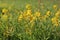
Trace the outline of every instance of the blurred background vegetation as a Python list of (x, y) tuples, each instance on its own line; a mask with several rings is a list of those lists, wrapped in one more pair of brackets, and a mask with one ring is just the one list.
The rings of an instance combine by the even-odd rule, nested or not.
[[(13, 8), (22, 9), (23, 9), (27, 3), (30, 3), (31, 4), (33, 8), (38, 8), (39, 4), (39, 0), (0, 0), (0, 7), (8, 7), (12, 5), (15, 7)], [(46, 9), (49, 5), (49, 7), (53, 5), (53, 4), (57, 4), (59, 8), (60, 7), (59, 3), (60, 5), (60, 0), (40, 0), (40, 5), (43, 3), (46, 7), (47, 5)]]

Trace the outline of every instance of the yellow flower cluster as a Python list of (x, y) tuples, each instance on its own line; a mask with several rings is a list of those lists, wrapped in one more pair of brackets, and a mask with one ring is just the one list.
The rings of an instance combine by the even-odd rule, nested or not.
[(55, 15), (57, 18), (60, 17), (60, 8), (56, 13)]
[[(33, 12), (32, 14), (31, 7), (30, 5), (26, 5), (27, 10), (23, 12), (23, 14), (19, 16), (18, 20), (19, 18), (19, 20), (23, 18), (25, 19), (30, 21), (30, 23), (31, 23), (38, 18), (43, 18), (43, 20), (47, 18), (49, 18), (50, 14), (51, 16), (51, 11), (49, 9), (46, 13), (46, 15), (42, 16), (40, 12), (38, 11), (37, 10), (34, 14)], [(52, 24), (54, 24), (56, 26), (60, 25), (59, 24), (59, 19), (58, 19), (60, 15), (60, 9), (56, 12), (55, 17), (52, 18), (51, 21), (52, 19)], [(56, 8), (58, 6), (55, 5), (52, 7)], [(29, 20), (29, 19), (30, 19), (31, 20)]]
[[(33, 10), (33, 12), (32, 11), (31, 5), (29, 4), (26, 5), (26, 10), (23, 10), (23, 11), (17, 10), (17, 9), (13, 10), (13, 12), (11, 11), (11, 13), (9, 13), (10, 12), (10, 9), (6, 9), (6, 8), (2, 9), (2, 15), (0, 15), (1, 16), (1, 19), (0, 19), (1, 21), (0, 21), (0, 27), (2, 23), (4, 25), (4, 22), (7, 26), (5, 26), (6, 29), (5, 29), (5, 31), (3, 32), (3, 34), (5, 36), (8, 37), (8, 36), (13, 35), (14, 31), (18, 30), (20, 32), (21, 30), (26, 33), (24, 33), (30, 36), (33, 35), (33, 30), (35, 33), (36, 31), (40, 31), (40, 28), (43, 28), (44, 30), (46, 29), (46, 26), (50, 28), (50, 24), (52, 27), (55, 27), (55, 26), (57, 27), (60, 26), (60, 9), (56, 13), (52, 13), (52, 11), (48, 10), (48, 11), (46, 11), (45, 15), (44, 14), (42, 14), (40, 10), (37, 10), (37, 11)], [(55, 9), (57, 8), (57, 5), (53, 5), (53, 7)], [(10, 26), (13, 26), (16, 27), (15, 30), (14, 29), (13, 27)], [(19, 33), (20, 35), (17, 35), (20, 36), (21, 34)], [(54, 14), (53, 16), (52, 14)], [(56, 11), (56, 10), (53, 10)], [(44, 31), (41, 31), (44, 32)], [(9, 12), (8, 11), (9, 10)], [(20, 27), (18, 28), (18, 27)], [(20, 28), (21, 28), (21, 29)], [(45, 29), (44, 29), (45, 28)], [(54, 30), (54, 29), (53, 29)]]
[(55, 15), (56, 16), (52, 18), (52, 22), (55, 26), (59, 26), (59, 22), (60, 14), (60, 8)]
[(39, 17), (41, 16), (41, 14), (38, 10), (37, 12), (35, 12), (34, 16)]
[(53, 19), (52, 17), (52, 23), (55, 25), (53, 26), (58, 26), (59, 24), (58, 20), (55, 16)]
[[(18, 18), (17, 19), (19, 23), (22, 19), (26, 21), (29, 21), (29, 23), (33, 23), (34, 22), (34, 20), (38, 19), (39, 18), (39, 20), (42, 20), (40, 18), (42, 18), (43, 20), (50, 17), (51, 14), (51, 11), (49, 10), (46, 12), (46, 14), (42, 16), (40, 11), (37, 11), (33, 13), (31, 8), (31, 5), (29, 4), (26, 5), (26, 10), (22, 12), (21, 12), (21, 14), (18, 14)], [(10, 20), (12, 20), (12, 15), (9, 14), (8, 16), (7, 13), (9, 11), (6, 8), (2, 9), (2, 13), (4, 13), (4, 15), (2, 15), (1, 19), (7, 21), (8, 19), (9, 18)], [(60, 9), (55, 13), (55, 17), (52, 18), (52, 22), (54, 25), (58, 26), (59, 23), (58, 19), (59, 20), (59, 17), (60, 17)], [(57, 7), (57, 5), (53, 5), (53, 8), (56, 8)], [(9, 15), (10, 15), (10, 18), (9, 18)], [(20, 10), (19, 13), (20, 13)], [(18, 11), (17, 11), (18, 12)]]

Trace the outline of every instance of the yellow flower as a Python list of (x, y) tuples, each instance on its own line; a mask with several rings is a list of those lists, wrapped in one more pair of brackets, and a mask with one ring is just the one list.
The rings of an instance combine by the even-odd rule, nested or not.
[(57, 18), (55, 17), (50, 20), (52, 20), (52, 24), (54, 24), (56, 26), (60, 25), (59, 24), (59, 22)]
[(55, 17), (51, 19), (53, 23), (56, 23), (57, 22), (57, 18)]
[(31, 10), (27, 10), (27, 11), (26, 15), (30, 15), (29, 16), (33, 13), (32, 12)]
[(18, 21), (21, 21), (23, 17), (22, 14), (18, 17)]
[(34, 21), (35, 19), (35, 17), (31, 16), (30, 19), (30, 23)]
[(51, 13), (50, 11), (47, 11), (46, 15), (43, 17), (45, 18), (49, 17)]
[(53, 5), (53, 8), (56, 9), (57, 7), (57, 5)]
[(50, 13), (50, 11), (47, 11), (46, 15), (49, 16), (50, 16), (51, 11)]
[(33, 15), (31, 15), (30, 18), (31, 21), (33, 19)]
[(41, 16), (41, 14), (38, 10), (34, 15), (34, 16), (39, 17)]
[(59, 9), (55, 15), (57, 18), (60, 16), (60, 12)]
[(31, 9), (31, 5), (29, 4), (27, 4), (26, 7), (26, 9)]
[(3, 10), (2, 8), (2, 13), (7, 13), (8, 11), (8, 10), (4, 8)]

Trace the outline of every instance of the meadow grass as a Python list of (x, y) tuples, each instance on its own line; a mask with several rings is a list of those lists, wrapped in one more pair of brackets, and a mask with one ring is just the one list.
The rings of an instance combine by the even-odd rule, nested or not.
[(0, 0), (0, 40), (60, 40), (60, 4), (59, 6), (60, 1), (58, 0), (59, 1), (55, 0), (40, 0), (40, 3), (39, 0)]

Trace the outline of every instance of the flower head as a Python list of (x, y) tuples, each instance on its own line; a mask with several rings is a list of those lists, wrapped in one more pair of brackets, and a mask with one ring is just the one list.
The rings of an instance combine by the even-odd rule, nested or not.
[(52, 24), (54, 24), (56, 26), (60, 25), (59, 24), (59, 22), (57, 18), (55, 17), (50, 20), (52, 20)]
[(26, 7), (26, 9), (31, 9), (31, 5), (29, 4), (27, 4)]
[(22, 14), (18, 17), (18, 21), (21, 21), (23, 17)]
[(53, 8), (56, 9), (57, 7), (57, 5), (53, 5)]
[(58, 10), (55, 15), (57, 18), (60, 16), (60, 10)]
[(47, 11), (46, 15), (49, 16), (50, 16), (51, 11), (50, 13), (50, 11)]
[(4, 8), (3, 10), (2, 8), (2, 13), (7, 13), (8, 11), (8, 10)]
[(37, 12), (35, 12), (34, 16), (39, 17), (41, 16), (41, 14), (38, 10)]

